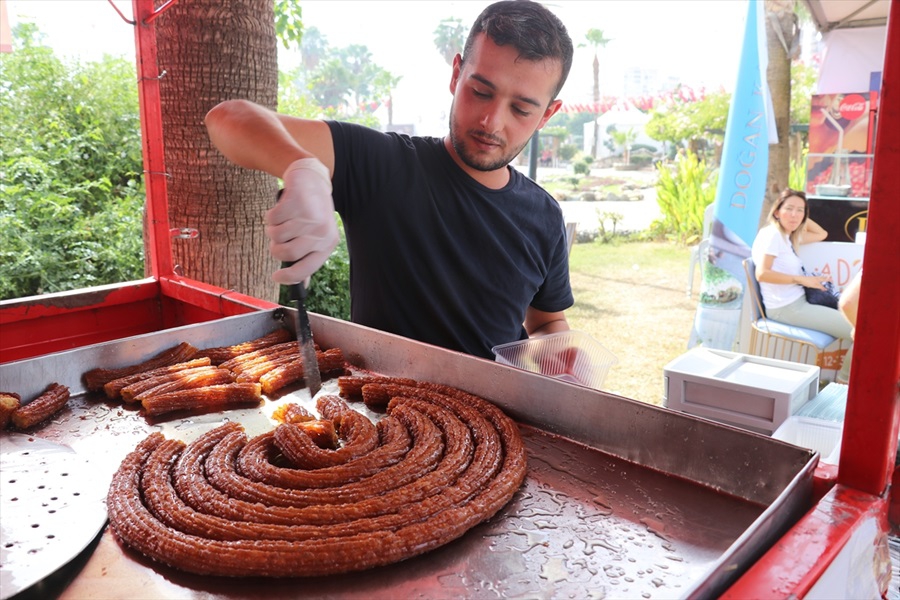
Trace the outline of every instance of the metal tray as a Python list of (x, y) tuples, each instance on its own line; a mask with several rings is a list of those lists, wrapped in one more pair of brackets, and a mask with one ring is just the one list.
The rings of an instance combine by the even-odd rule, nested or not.
[[(747, 569), (810, 505), (816, 454), (767, 437), (314, 314), (310, 317), (318, 345), (341, 348), (354, 367), (387, 375), (399, 375), (456, 386), (493, 401), (520, 423), (529, 456), (529, 472), (523, 487), (500, 513), (454, 542), (422, 556), (394, 565), (335, 578), (259, 580), (198, 577), (158, 565), (118, 545), (107, 530), (66, 566), (21, 592), (21, 596), (183, 598), (394, 598), (399, 597), (458, 598), (641, 598), (716, 597)], [(201, 348), (231, 344), (261, 336), (282, 324), (285, 308), (167, 330), (0, 366), (0, 388), (33, 397), (52, 381), (68, 385), (75, 397), (61, 414), (32, 434), (34, 438), (69, 447), (90, 465), (95, 486), (106, 485), (120, 462), (151, 430), (187, 441), (227, 420), (240, 420), (251, 435), (271, 428), (271, 413), (283, 401), (311, 402), (304, 387), (258, 408), (150, 423), (139, 412), (86, 393), (80, 376), (90, 368), (130, 365), (185, 340)], [(335, 381), (325, 381), (325, 392), (335, 390)]]

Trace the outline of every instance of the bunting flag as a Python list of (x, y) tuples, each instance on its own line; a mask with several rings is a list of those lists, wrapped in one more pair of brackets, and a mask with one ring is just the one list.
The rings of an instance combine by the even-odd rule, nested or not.
[(650, 95), (623, 97), (604, 97), (599, 103), (564, 103), (560, 109), (561, 113), (582, 113), (587, 112), (602, 114), (616, 107), (625, 110), (632, 108), (645, 112), (663, 106), (673, 106), (677, 104), (683, 104), (697, 102), (706, 98), (706, 89), (701, 87), (698, 91), (686, 85), (681, 85), (674, 91), (662, 92), (656, 95)]
[(750, 256), (750, 250), (757, 231), (765, 196), (768, 168), (768, 144), (778, 142), (766, 76), (767, 55), (764, 0), (749, 0), (745, 30), (736, 85), (732, 96), (726, 127), (715, 202), (704, 256), (700, 256), (701, 272), (700, 300), (689, 347), (698, 342), (708, 347), (732, 351), (737, 340), (746, 278), (741, 261)]

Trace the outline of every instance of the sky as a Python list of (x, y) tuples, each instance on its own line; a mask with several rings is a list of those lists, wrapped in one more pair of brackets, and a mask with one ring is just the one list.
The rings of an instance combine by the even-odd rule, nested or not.
[[(661, 77), (671, 76), (692, 87), (732, 91), (735, 83), (747, 6), (747, 0), (547, 0), (542, 2), (557, 14), (568, 29), (576, 48), (571, 74), (559, 97), (568, 104), (591, 102), (593, 49), (586, 44), (585, 35), (590, 28), (600, 29), (610, 41), (600, 52), (601, 95), (622, 95), (625, 69), (638, 67), (657, 70)], [(305, 27), (317, 26), (333, 48), (362, 43), (369, 49), (375, 62), (401, 79), (393, 95), (395, 123), (415, 124), (417, 133), (442, 136), (450, 103), (449, 81), (451, 69), (434, 46), (433, 33), (442, 18), (459, 17), (467, 27), (489, 2), (482, 0), (300, 0)], [(11, 25), (24, 20), (35, 22), (47, 36), (47, 42), (63, 55), (77, 55), (86, 60), (98, 59), (104, 52), (131, 57), (134, 52), (133, 32), (106, 0), (6, 0)], [(297, 55), (286, 55), (280, 47), (279, 62), (287, 67), (296, 63)], [(131, 1), (112, 0), (127, 18), (131, 16)]]

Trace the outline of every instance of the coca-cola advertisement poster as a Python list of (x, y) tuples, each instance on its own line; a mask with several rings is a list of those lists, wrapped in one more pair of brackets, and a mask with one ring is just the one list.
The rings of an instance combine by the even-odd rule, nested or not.
[(870, 192), (875, 113), (877, 102), (877, 92), (815, 94), (811, 99), (811, 110), (809, 128), (809, 151), (807, 159), (807, 193), (822, 196), (868, 198)]

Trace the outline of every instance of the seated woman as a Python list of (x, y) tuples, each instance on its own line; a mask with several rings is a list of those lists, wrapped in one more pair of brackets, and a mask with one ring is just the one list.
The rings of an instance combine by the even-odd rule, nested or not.
[(825, 276), (811, 276), (805, 274), (797, 250), (801, 244), (823, 241), (828, 233), (820, 226), (809, 218), (809, 210), (805, 192), (788, 189), (784, 190), (772, 207), (768, 219), (769, 224), (758, 231), (752, 247), (752, 257), (756, 267), (756, 275), (767, 316), (775, 321), (824, 332), (851, 344), (835, 381), (842, 383), (848, 382), (852, 348), (852, 327), (838, 309), (807, 303), (804, 287), (825, 289), (823, 282), (830, 280)]

